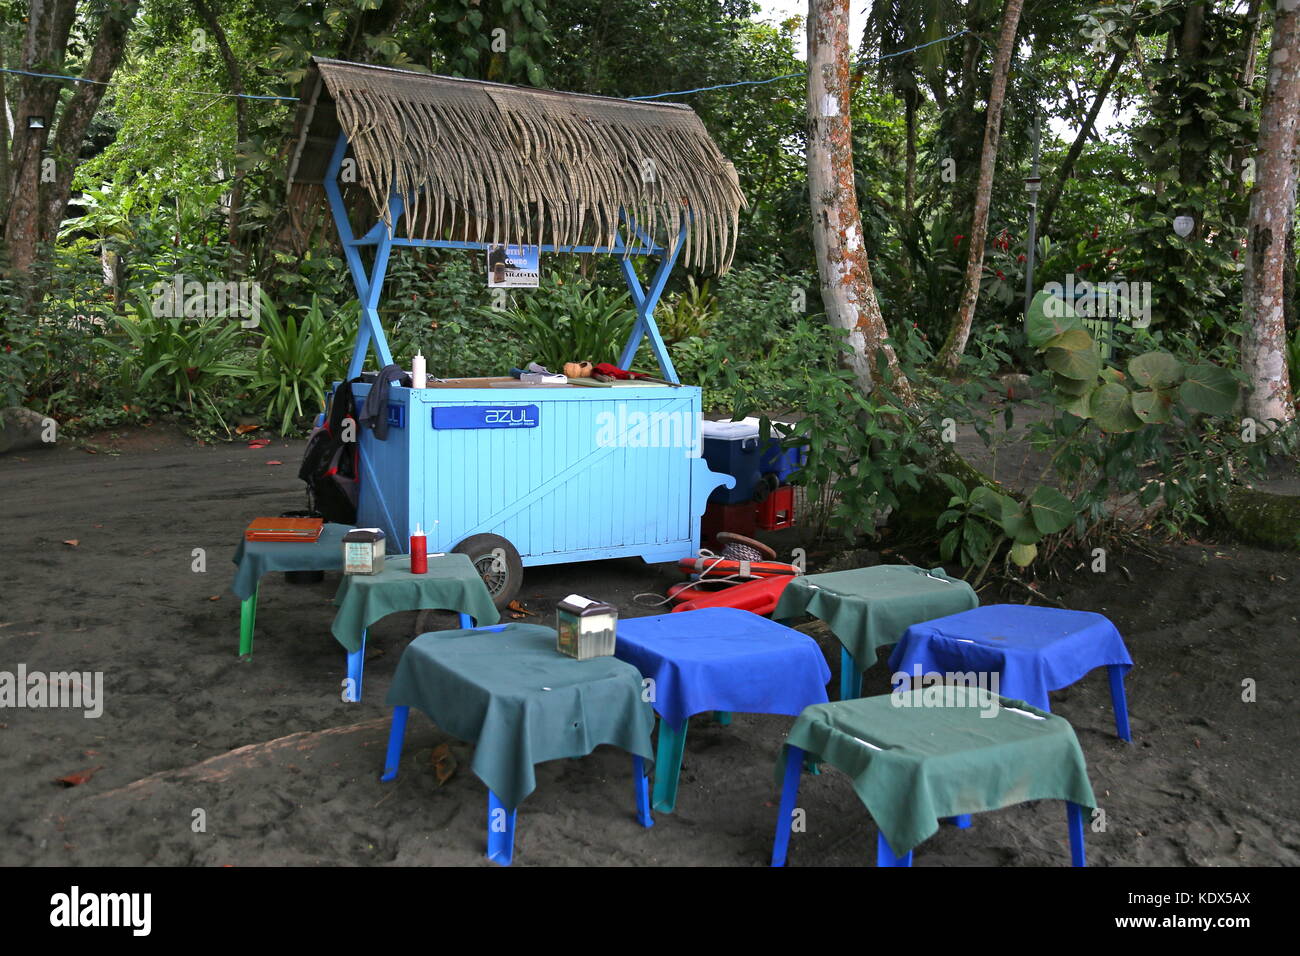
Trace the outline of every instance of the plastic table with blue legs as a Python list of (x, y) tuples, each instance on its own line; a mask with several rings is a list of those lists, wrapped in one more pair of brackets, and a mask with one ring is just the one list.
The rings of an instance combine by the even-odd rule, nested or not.
[(819, 647), (811, 637), (747, 611), (730, 608), (704, 608), (696, 610), (620, 620), (614, 656), (637, 667), (645, 681), (648, 695), (659, 717), (658, 744), (652, 805), (655, 810), (670, 814), (675, 808), (689, 717), (712, 711), (721, 724), (730, 724), (732, 712), (798, 715), (806, 706), (827, 701), (826, 685), (832, 676)]
[(877, 865), (911, 866), (913, 849), (936, 832), (943, 821), (968, 829), (973, 814), (1038, 799), (1063, 799), (1067, 804), (1067, 827), (1073, 866), (1085, 866), (1083, 810), (1096, 805), (1081, 749), (1069, 722), (1019, 701), (999, 697), (979, 688), (949, 685), (941, 696), (913, 690), (820, 705), (806, 709), (793, 726), (777, 769), (781, 795), (771, 865), (785, 865), (803, 766), (810, 756), (835, 767), (852, 778), (854, 790), (878, 825)]
[(889, 662), (896, 684), (905, 679), (915, 682), (933, 675), (973, 673), (983, 677), (989, 690), (1010, 698), (1021, 699), (1045, 711), (1050, 711), (1049, 692), (1075, 683), (1096, 667), (1106, 667), (1117, 735), (1125, 741), (1132, 741), (1124, 679), (1133, 662), (1118, 630), (1106, 616), (1091, 612), (1021, 605), (986, 605), (965, 612), (912, 625), (895, 648)]
[(650, 704), (642, 698), (642, 679), (634, 667), (609, 656), (581, 662), (558, 653), (555, 632), (544, 626), (512, 623), (491, 627), (430, 633), (412, 640), (400, 660), (387, 701), (394, 709), (382, 780), (392, 781), (397, 775), (410, 708), (423, 710), (443, 731), (475, 745), (470, 769), (488, 786), (487, 858), (504, 866), (512, 863), (517, 807), (536, 786), (534, 765), (548, 760), (585, 756), (604, 743), (632, 753), (635, 812), (641, 827), (652, 827), (646, 770), (654, 718)]
[(387, 556), (382, 572), (371, 575), (345, 575), (334, 600), (338, 608), (331, 631), (347, 652), (347, 667), (343, 690), (344, 701), (358, 702), (361, 698), (368, 627), (388, 614), (401, 611), (442, 609), (458, 613), (460, 629), (497, 624), (499, 614), (481, 577), (467, 556), (459, 553), (429, 554), (427, 573), (411, 574), (408, 555)]
[(840, 700), (859, 697), (863, 671), (875, 663), (881, 648), (896, 643), (909, 625), (979, 606), (978, 598), (969, 584), (946, 574), (942, 568), (926, 569), (904, 565), (880, 565), (797, 577), (786, 587), (771, 619), (784, 622), (808, 614), (824, 622), (841, 643)]

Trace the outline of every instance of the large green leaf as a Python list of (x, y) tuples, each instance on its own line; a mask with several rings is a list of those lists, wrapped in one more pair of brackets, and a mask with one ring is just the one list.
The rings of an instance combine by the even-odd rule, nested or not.
[(1145, 424), (1168, 424), (1172, 419), (1173, 392), (1168, 391), (1156, 390), (1137, 391), (1132, 394), (1132, 404), (1134, 412)]
[(1080, 418), (1087, 419), (1091, 417), (1091, 391), (1082, 395), (1076, 396), (1067, 396), (1067, 400), (1061, 402), (1060, 406), (1063, 410)]
[(1004, 508), (1004, 501), (1009, 499), (986, 486), (980, 485), (971, 491), (968, 501), (971, 507), (984, 513), (994, 520), (999, 520)]
[(1179, 388), (1179, 395), (1182, 401), (1195, 410), (1214, 415), (1228, 414), (1233, 410), (1238, 396), (1238, 386), (1230, 372), (1212, 364), (1198, 364), (1185, 367), (1185, 379)]
[(1005, 533), (1016, 544), (1035, 544), (1042, 536), (1030, 516), (1026, 514), (1020, 505), (1012, 499), (1006, 497), (999, 523)]
[(1084, 348), (1048, 347), (1045, 354), (1045, 365), (1062, 377), (1079, 381), (1091, 382), (1096, 379), (1101, 369), (1100, 356), (1092, 346), (1092, 340), (1084, 334), (1087, 343)]
[(1176, 385), (1183, 379), (1183, 364), (1170, 353), (1163, 351), (1153, 351), (1134, 357), (1129, 363), (1129, 371), (1135, 383), (1141, 386), (1159, 389)]
[(1095, 380), (1076, 380), (1054, 373), (1052, 383), (1055, 390), (1066, 396), (1077, 397), (1087, 395), (1096, 384)]
[(1095, 348), (1095, 343), (1090, 333), (1084, 328), (1073, 328), (1065, 331), (1044, 343), (1042, 349), (1059, 348), (1074, 351)]
[(1082, 330), (1083, 326), (1072, 307), (1059, 297), (1044, 291), (1038, 293), (1031, 302), (1026, 314), (1026, 337), (1032, 347), (1040, 348), (1057, 336), (1069, 330)]
[(1142, 422), (1133, 411), (1131, 403), (1130, 392), (1125, 386), (1111, 382), (1102, 385), (1091, 394), (1089, 409), (1092, 417), (1105, 432), (1133, 432), (1142, 426)]
[(1013, 545), (1010, 551), (1011, 560), (1018, 566), (1022, 568), (1026, 567), (1034, 561), (1037, 556), (1037, 548), (1036, 544), (1022, 544), (1018, 543)]
[(1075, 506), (1071, 500), (1059, 491), (1047, 486), (1039, 486), (1032, 494), (1030, 500), (1030, 511), (1034, 525), (1041, 534), (1053, 534), (1063, 530), (1074, 520)]

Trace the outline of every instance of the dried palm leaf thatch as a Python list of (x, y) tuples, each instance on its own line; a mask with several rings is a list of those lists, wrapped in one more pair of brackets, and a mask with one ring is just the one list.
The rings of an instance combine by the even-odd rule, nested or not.
[(290, 179), (308, 183), (321, 170), (339, 128), (348, 134), (359, 177), (379, 215), (388, 223), (388, 197), (405, 196), (404, 224), (413, 237), (496, 243), (611, 246), (619, 232), (621, 209), (647, 234), (671, 243), (687, 228), (683, 257), (686, 266), (725, 271), (733, 256), (740, 208), (745, 204), (734, 167), (723, 157), (693, 110), (681, 104), (647, 103), (578, 94), (545, 91), (316, 58), (305, 85)]

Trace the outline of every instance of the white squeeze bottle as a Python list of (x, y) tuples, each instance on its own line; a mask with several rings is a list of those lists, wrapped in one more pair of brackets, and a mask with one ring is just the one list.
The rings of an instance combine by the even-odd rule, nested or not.
[(422, 389), (426, 387), (426, 362), (425, 358), (421, 353), (417, 352), (412, 360), (412, 387), (416, 389)]

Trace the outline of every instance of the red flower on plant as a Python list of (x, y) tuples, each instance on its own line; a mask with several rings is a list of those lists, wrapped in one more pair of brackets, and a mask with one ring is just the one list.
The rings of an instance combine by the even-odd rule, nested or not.
[(1094, 226), (1092, 233), (1092, 238), (1095, 239), (1099, 237), (1099, 226)]
[(1017, 263), (1022, 263), (1026, 261), (1026, 254), (1020, 254), (1017, 258)]
[(1092, 263), (1084, 263), (1076, 267), (1076, 272), (1081, 272), (1086, 270), (1091, 267)]
[(953, 245), (955, 249), (960, 242), (960, 241), (965, 238), (964, 234), (959, 234), (953, 239)]
[(996, 274), (999, 279), (1005, 281), (1006, 277), (1002, 271), (998, 270)]

